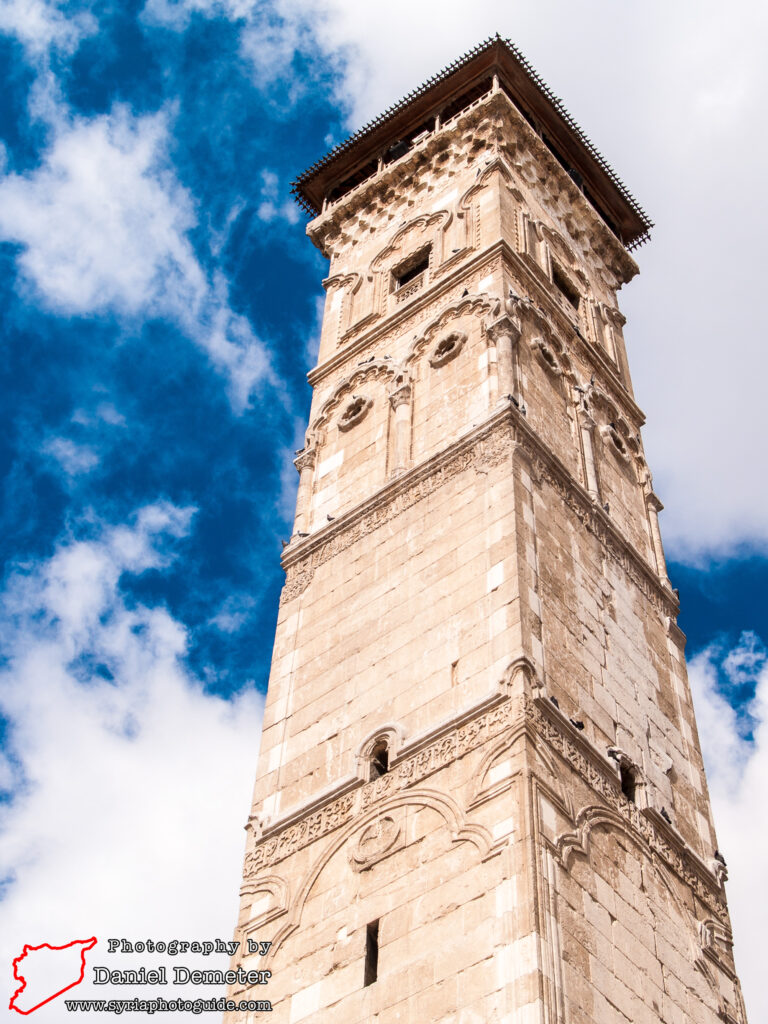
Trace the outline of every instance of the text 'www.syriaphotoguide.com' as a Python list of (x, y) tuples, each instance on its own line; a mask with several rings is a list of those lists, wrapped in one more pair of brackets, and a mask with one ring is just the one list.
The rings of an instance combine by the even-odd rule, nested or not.
[(189, 1012), (196, 1014), (230, 1011), (272, 1012), (271, 1002), (267, 1000), (244, 1000), (238, 1001), (224, 998), (202, 999), (174, 999), (168, 1000), (158, 997), (151, 999), (118, 999), (64, 1000), (67, 1011), (108, 1012), (117, 1014), (139, 1012), (151, 1014), (166, 1012)]

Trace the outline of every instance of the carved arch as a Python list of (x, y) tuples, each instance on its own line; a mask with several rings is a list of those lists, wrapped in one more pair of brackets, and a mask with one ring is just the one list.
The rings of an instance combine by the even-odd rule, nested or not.
[(403, 238), (418, 226), (427, 227), (433, 225), (442, 226), (443, 233), (452, 220), (452, 214), (447, 210), (441, 210), (431, 214), (422, 214), (403, 224), (396, 230), (393, 236), (387, 244), (372, 260), (370, 266), (372, 272), (380, 272), (391, 256), (397, 249)]
[(390, 754), (390, 763), (396, 758), (407, 736), (406, 729), (398, 722), (390, 722), (381, 725), (369, 733), (361, 742), (355, 752), (355, 758), (356, 774), (365, 782), (369, 781), (368, 774), (368, 769), (373, 750), (379, 742), (386, 742)]
[[(575, 829), (560, 835), (555, 844), (555, 853), (562, 866), (568, 871), (574, 855), (580, 855), (588, 859), (592, 836), (597, 831), (614, 831), (619, 833), (640, 852), (646, 864), (651, 867), (669, 895), (683, 921), (687, 921), (691, 927), (691, 952), (696, 953), (696, 937), (692, 929), (701, 929), (700, 923), (683, 902), (669, 873), (642, 835), (632, 828), (618, 811), (598, 805), (584, 807), (577, 815)], [(702, 944), (700, 940), (699, 945), (701, 952)]]
[[(449, 210), (444, 209), (431, 214), (422, 214), (401, 225), (395, 232), (390, 240), (371, 261), (369, 273), (374, 283), (373, 306), (378, 315), (385, 311), (389, 289), (386, 285), (387, 274), (391, 266), (393, 258), (408, 234), (420, 227), (426, 236), (428, 228), (433, 229), (425, 239), (431, 246), (430, 267), (433, 274), (445, 260), (444, 245), (445, 234), (454, 216)], [(409, 254), (403, 253), (404, 258)]]
[(530, 691), (537, 692), (543, 687), (542, 682), (536, 673), (535, 664), (525, 655), (521, 655), (511, 662), (507, 667), (499, 683), (499, 690), (505, 695), (510, 695), (513, 686), (518, 678), (522, 679), (524, 693)]
[(591, 836), (595, 830), (611, 828), (620, 832), (650, 859), (654, 859), (654, 853), (642, 837), (629, 828), (624, 818), (618, 811), (598, 805), (593, 805), (585, 808), (578, 814), (574, 830), (560, 835), (555, 844), (556, 854), (563, 866), (568, 869), (574, 855), (581, 855), (588, 859)]
[(479, 316), (492, 313), (500, 307), (500, 299), (486, 294), (466, 295), (446, 308), (426, 326), (411, 344), (403, 362), (406, 367), (420, 356), (423, 350), (431, 345), (450, 321), (470, 313)]
[[(529, 300), (518, 298), (513, 303), (523, 325), (529, 328), (525, 332), (529, 337), (529, 346), (537, 357), (549, 371), (561, 376), (574, 388), (578, 383), (578, 378), (571, 358), (557, 331), (553, 329), (551, 322), (546, 314)], [(552, 367), (543, 350), (547, 349), (554, 362)], [(534, 333), (539, 336), (533, 338)]]
[(502, 841), (494, 841), (490, 831), (480, 824), (468, 822), (456, 801), (448, 795), (437, 790), (423, 788), (402, 791), (379, 803), (338, 831), (330, 844), (324, 849), (305, 875), (299, 889), (289, 918), (276, 933), (267, 960), (274, 955), (288, 937), (300, 926), (303, 909), (314, 885), (334, 855), (340, 851), (352, 836), (388, 812), (409, 804), (415, 804), (431, 808), (440, 814), (449, 830), (452, 844), (470, 842), (475, 846), (483, 861), (501, 849)]
[(289, 886), (285, 879), (278, 875), (267, 875), (248, 882), (241, 889), (241, 897), (256, 896), (263, 892), (270, 900), (270, 905), (266, 907), (264, 911), (243, 922), (243, 927), (247, 935), (250, 930), (256, 930), (287, 913), (289, 905)]
[(619, 348), (616, 336), (620, 335), (626, 319), (618, 309), (603, 302), (593, 301), (592, 306), (592, 321), (591, 326), (599, 347), (605, 352), (616, 366), (620, 367)]
[(334, 413), (341, 403), (345, 395), (357, 388), (369, 379), (388, 380), (396, 377), (403, 372), (392, 360), (375, 359), (374, 360), (356, 368), (349, 376), (342, 379), (322, 406), (318, 414), (310, 424), (307, 434), (307, 447), (311, 447), (322, 442), (328, 425)]
[(600, 426), (600, 433), (616, 456), (627, 465), (633, 467), (638, 481), (642, 484), (650, 483), (650, 475), (638, 436), (632, 433), (630, 426), (623, 414), (611, 397), (598, 386), (593, 386), (589, 392), (589, 400), (594, 410), (599, 410), (603, 413), (604, 421)]
[(339, 312), (337, 326), (337, 338), (344, 335), (356, 321), (354, 317), (354, 298), (359, 292), (364, 279), (360, 273), (352, 272), (347, 274), (342, 273), (334, 275), (323, 282), (325, 288), (328, 293), (334, 288), (339, 288), (341, 295), (341, 305)]

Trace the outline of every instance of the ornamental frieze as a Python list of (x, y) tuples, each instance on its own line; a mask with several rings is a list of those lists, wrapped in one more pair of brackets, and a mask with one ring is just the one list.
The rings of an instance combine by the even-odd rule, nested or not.
[(675, 617), (677, 613), (677, 602), (673, 595), (661, 586), (656, 575), (633, 548), (626, 542), (594, 504), (576, 487), (565, 470), (555, 468), (538, 442), (530, 445), (524, 437), (520, 441), (532, 459), (532, 469), (538, 481), (545, 481), (553, 488), (564, 503), (577, 518), (584, 528), (594, 536), (611, 556), (614, 563), (621, 567), (632, 582), (660, 614)]
[(728, 922), (727, 909), (715, 879), (698, 861), (682, 839), (668, 835), (636, 805), (625, 798), (611, 766), (581, 737), (578, 744), (550, 709), (542, 710), (539, 699), (527, 696), (503, 699), (495, 706), (458, 726), (412, 754), (407, 754), (387, 773), (331, 801), (302, 820), (271, 834), (267, 833), (245, 857), (245, 881), (361, 816), (374, 805), (416, 784), (517, 725), (525, 723), (534, 739), (538, 737), (563, 758), (589, 788), (624, 819), (627, 823), (721, 922)]
[(335, 556), (438, 490), (444, 484), (471, 468), (481, 469), (499, 465), (510, 458), (517, 444), (528, 455), (536, 481), (546, 480), (585, 528), (593, 535), (660, 614), (675, 617), (679, 607), (671, 591), (663, 586), (654, 572), (635, 549), (630, 546), (569, 473), (548, 451), (518, 413), (511, 408), (502, 416), (496, 414), (482, 427), (457, 442), (441, 456), (416, 469), (392, 486), (386, 488), (359, 510), (341, 519), (316, 542), (308, 541), (285, 559), (286, 579), (280, 599), (282, 604), (302, 594), (311, 582), (316, 569)]
[(501, 733), (521, 717), (521, 704), (508, 699), (394, 765), (388, 773), (329, 803), (299, 822), (289, 826), (273, 836), (266, 835), (245, 858), (245, 880), (257, 875), (261, 870), (282, 860), (365, 812), (371, 805), (419, 782)]
[(483, 468), (497, 465), (510, 457), (513, 449), (513, 440), (508, 431), (501, 432), (491, 427), (468, 443), (461, 442), (453, 449), (451, 458), (445, 462), (439, 460), (430, 466), (408, 486), (397, 489), (392, 496), (386, 492), (360, 513), (347, 520), (342, 521), (325, 542), (311, 548), (304, 557), (299, 556), (295, 562), (289, 562), (286, 569), (286, 582), (281, 595), (281, 603), (288, 601), (302, 593), (312, 580), (315, 570), (333, 557), (435, 492), (447, 482), (471, 468)]
[(685, 882), (701, 901), (722, 921), (728, 921), (727, 909), (718, 891), (714, 877), (704, 870), (697, 868), (696, 863), (683, 840), (673, 843), (637, 805), (624, 797), (617, 779), (607, 764), (604, 771), (596, 763), (596, 759), (588, 757), (565, 732), (558, 722), (545, 713), (533, 699), (525, 698), (526, 719), (536, 731), (612, 809), (618, 812), (654, 852)]

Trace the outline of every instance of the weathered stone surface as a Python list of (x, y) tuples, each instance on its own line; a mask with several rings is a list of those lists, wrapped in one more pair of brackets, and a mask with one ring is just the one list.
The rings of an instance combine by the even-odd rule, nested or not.
[[(272, 969), (270, 984), (232, 995), (273, 1001), (273, 1022), (620, 1022), (745, 1021), (731, 953), (729, 922), (679, 630), (658, 529), (658, 509), (640, 438), (643, 417), (632, 396), (615, 290), (636, 271), (633, 261), (506, 94), (495, 86), (326, 209), (309, 227), (313, 239), (331, 258), (322, 338), (304, 450), (294, 536), (283, 557), (286, 568), (246, 852), (236, 962)], [(378, 981), (364, 985), (368, 925), (378, 924)], [(272, 941), (268, 957), (246, 953), (247, 938)], [(226, 1016), (232, 1024), (261, 1017), (245, 1011)]]

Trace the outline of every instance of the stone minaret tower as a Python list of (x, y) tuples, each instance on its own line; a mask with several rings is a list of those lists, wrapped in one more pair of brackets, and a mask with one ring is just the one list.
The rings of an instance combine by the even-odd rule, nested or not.
[[(300, 477), (294, 533), (289, 544), (246, 855), (235, 965), (274, 972), (269, 984), (230, 990), (232, 999), (271, 999), (271, 1021), (565, 1024), (746, 1022), (732, 956), (728, 912), (684, 659), (677, 598), (666, 574), (655, 496), (640, 437), (643, 415), (633, 396), (615, 293), (638, 272), (629, 251), (646, 238), (650, 222), (599, 154), (515, 48), (496, 37), (467, 55), (320, 160), (295, 183), (299, 200), (313, 216), (307, 233), (331, 263), (306, 444), (295, 461)], [(272, 941), (270, 955), (247, 954), (247, 939)], [(267, 1019), (241, 1009), (226, 1016), (231, 1023)]]

